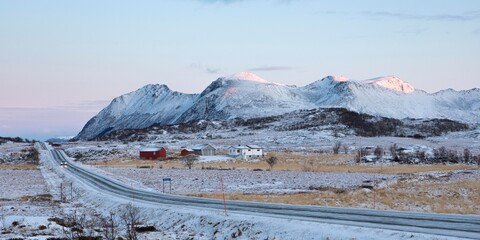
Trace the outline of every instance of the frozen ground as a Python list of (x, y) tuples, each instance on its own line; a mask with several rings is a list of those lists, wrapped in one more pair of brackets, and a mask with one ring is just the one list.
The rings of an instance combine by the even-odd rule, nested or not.
[(44, 239), (51, 236), (56, 233), (58, 234), (61, 230), (59, 226), (48, 221), (51, 216), (55, 215), (61, 210), (58, 203), (52, 202), (52, 198), (50, 194), (49, 188), (40, 170), (0, 170), (0, 239), (8, 239), (18, 237), (32, 237), (32, 239)]
[[(177, 194), (208, 193), (214, 193), (219, 192), (219, 187), (220, 177), (222, 176), (225, 187), (225, 192), (230, 193), (238, 192), (247, 193), (279, 193), (308, 192), (312, 189), (324, 187), (339, 188), (359, 188), (365, 180), (373, 180), (375, 174), (359, 173), (334, 173), (312, 172), (280, 171), (267, 171), (233, 170), (171, 169), (152, 169), (103, 167), (100, 169), (110, 173), (109, 176), (122, 180), (129, 179), (142, 184), (150, 188), (162, 191), (162, 178), (172, 178), (172, 193)], [(376, 174), (376, 179), (384, 181), (388, 181), (397, 177), (396, 175)]]
[[(82, 188), (79, 200), (103, 213), (123, 206), (128, 202), (132, 203), (140, 209), (142, 216), (146, 218), (148, 223), (156, 226), (160, 231), (141, 236), (147, 239), (270, 239), (413, 239), (456, 239), (456, 238), (404, 232), (338, 225), (277, 218), (273, 219), (267, 215), (248, 215), (232, 212), (225, 216), (223, 211), (215, 210), (208, 210), (191, 207), (185, 207), (162, 205), (156, 205), (135, 201), (134, 195), (129, 199), (104, 195), (78, 181), (76, 185)], [(59, 177), (70, 178), (70, 174), (64, 174), (62, 169), (50, 165), (52, 172), (57, 174), (57, 178), (48, 175), (49, 180), (62, 181)], [(136, 183), (135, 187), (142, 187), (142, 183)], [(135, 184), (134, 181), (126, 184)], [(45, 160), (46, 165), (51, 164)]]
[[(81, 211), (95, 211), (101, 214), (106, 214), (110, 211), (118, 211), (125, 208), (125, 204), (132, 203), (139, 208), (145, 222), (156, 227), (158, 231), (141, 235), (142, 239), (294, 239), (455, 239), (453, 238), (422, 234), (309, 222), (294, 220), (271, 218), (267, 216), (246, 215), (231, 212), (225, 217), (223, 211), (214, 211), (185, 207), (152, 205), (136, 201), (132, 198), (126, 199), (105, 195), (73, 178), (57, 166), (50, 163), (46, 154), (42, 154), (42, 165), (40, 171), (0, 170), (2, 198), (9, 198), (0, 202), (1, 227), (9, 229), (0, 235), (0, 239), (18, 237), (34, 239), (44, 239), (54, 236), (65, 237), (61, 227), (48, 219), (54, 216), (62, 216), (73, 209)], [(138, 169), (127, 169), (104, 168), (96, 170), (111, 176), (115, 175), (130, 185), (141, 188), (160, 189), (159, 180), (165, 176), (173, 179), (174, 191), (189, 192), (193, 190), (205, 191), (216, 191), (219, 174), (223, 177), (228, 192), (244, 187), (243, 191), (257, 191), (270, 192), (278, 190), (287, 191), (293, 189), (303, 191), (311, 185), (336, 184), (340, 187), (355, 187), (362, 181), (372, 176), (368, 174), (328, 174), (284, 172), (256, 172), (245, 170), (222, 170)], [(60, 203), (60, 183), (74, 179), (73, 199), (66, 203)], [(34, 196), (51, 194), (50, 200), (35, 200), (28, 198), (21, 200), (23, 196)], [(97, 142), (87, 148), (99, 148)], [(395, 175), (384, 175), (388, 179), (395, 179)], [(177, 182), (184, 185), (183, 189), (176, 186)], [(139, 175), (146, 176), (143, 178), (134, 177)], [(144, 143), (134, 143), (138, 146)], [(14, 226), (14, 221), (19, 224)], [(112, 149), (108, 146), (104, 149)], [(43, 225), (47, 229), (41, 229)]]
[(0, 199), (14, 199), (19, 198), (23, 196), (33, 196), (48, 193), (48, 189), (41, 173), (39, 170), (0, 170)]

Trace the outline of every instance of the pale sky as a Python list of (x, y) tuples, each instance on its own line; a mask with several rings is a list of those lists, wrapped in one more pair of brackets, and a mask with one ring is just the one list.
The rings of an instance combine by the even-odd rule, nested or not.
[(329, 75), (340, 75), (359, 80), (394, 74), (419, 89), (432, 92), (448, 88), (459, 90), (480, 87), (480, 1), (474, 0), (395, 0), (347, 0), (331, 1), (309, 0), (165, 0), (138, 1), (108, 0), (59, 1), (0, 0), (0, 136), (17, 136), (42, 140), (53, 136), (76, 135), (87, 121), (117, 96), (133, 91), (147, 84), (166, 84), (173, 90), (190, 93), (198, 93), (217, 78), (243, 71), (250, 71), (270, 81), (302, 86)]

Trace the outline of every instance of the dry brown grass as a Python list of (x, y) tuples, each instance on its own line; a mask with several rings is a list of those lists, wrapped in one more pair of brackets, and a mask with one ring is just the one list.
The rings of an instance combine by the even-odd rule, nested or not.
[[(353, 155), (337, 154), (339, 155), (328, 155), (324, 154), (318, 155), (304, 155), (288, 153), (280, 153), (276, 154), (269, 154), (268, 156), (275, 156), (279, 161), (274, 165), (273, 170), (303, 171), (312, 172), (355, 172), (372, 173), (395, 174), (407, 174), (423, 172), (480, 169), (479, 166), (464, 165), (460, 164), (452, 165), (443, 165), (439, 164), (433, 165), (395, 165), (385, 166), (358, 164), (352, 164), (349, 162), (353, 157)], [(174, 160), (162, 160), (158, 161), (152, 160), (115, 160), (96, 162), (93, 165), (119, 167), (131, 167), (136, 168), (141, 166), (155, 168), (185, 168), (179, 158)], [(250, 162), (239, 160), (235, 161), (214, 162), (200, 163), (195, 163), (193, 168), (215, 168), (238, 169), (244, 169), (248, 170), (259, 169), (266, 170), (270, 168), (264, 159), (254, 162)]]
[(53, 197), (52, 196), (51, 194), (39, 194), (41, 195), (30, 196), (26, 196), (20, 197), (21, 202), (22, 201), (37, 202), (47, 202), (51, 201)]
[[(460, 181), (452, 183), (438, 182), (426, 182), (428, 183), (417, 182), (413, 184), (410, 182), (401, 182), (387, 188), (379, 189), (375, 190), (376, 205), (376, 209), (388, 210), (411, 211), (464, 214), (480, 214), (480, 182), (476, 181)], [(235, 193), (226, 195), (226, 200), (235, 200), (265, 202), (309, 205), (332, 206), (336, 207), (373, 208), (373, 204), (374, 192), (363, 189), (352, 189), (348, 190), (336, 189), (326, 189), (323, 191), (318, 191), (305, 193), (283, 194), (251, 194)], [(192, 196), (221, 199), (223, 194), (193, 194)]]
[(14, 164), (10, 165), (0, 165), (0, 170), (38, 170), (38, 165), (36, 164)]

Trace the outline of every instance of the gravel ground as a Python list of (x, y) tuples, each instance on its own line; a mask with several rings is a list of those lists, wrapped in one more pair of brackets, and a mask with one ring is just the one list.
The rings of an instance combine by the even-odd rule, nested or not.
[[(329, 173), (307, 172), (277, 171), (226, 170), (176, 169), (146, 169), (124, 168), (102, 167), (101, 169), (109, 173), (109, 175), (123, 181), (127, 178), (153, 189), (162, 190), (162, 178), (172, 178), (172, 193), (177, 194), (206, 193), (214, 193), (219, 191), (220, 176), (222, 177), (226, 193), (236, 192), (251, 193), (276, 193), (303, 192), (308, 191), (312, 188), (326, 188), (330, 187), (337, 188), (352, 188), (359, 187), (365, 180), (373, 180), (375, 174), (360, 173)], [(380, 181), (384, 181), (394, 179), (397, 175), (376, 174), (376, 178)], [(168, 183), (165, 188), (168, 189)]]

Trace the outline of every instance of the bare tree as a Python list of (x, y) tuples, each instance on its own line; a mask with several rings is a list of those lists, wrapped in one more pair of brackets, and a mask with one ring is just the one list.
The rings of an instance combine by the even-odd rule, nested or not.
[(137, 240), (138, 238), (136, 229), (142, 224), (142, 220), (140, 216), (139, 209), (135, 207), (130, 203), (126, 205), (125, 209), (121, 212), (120, 217), (126, 227), (126, 239), (129, 240)]
[(446, 147), (442, 146), (438, 149), (438, 158), (440, 162), (444, 162), (448, 161), (448, 153)]
[(427, 159), (427, 156), (425, 151), (421, 150), (417, 150), (415, 153), (415, 158), (419, 160), (421, 163), (425, 163)]
[(184, 166), (188, 167), (188, 169), (191, 169), (194, 164), (198, 159), (197, 155), (190, 154), (186, 156), (185, 155), (182, 159), (182, 163), (183, 161)]
[(368, 155), (368, 153), (367, 149), (363, 148), (361, 148), (357, 150), (357, 153), (355, 157), (355, 161), (358, 163), (362, 161), (362, 158), (367, 155)]
[(109, 215), (100, 219), (100, 224), (102, 228), (102, 234), (104, 239), (109, 240), (114, 240), (116, 239), (118, 234), (119, 224), (117, 221), (117, 217), (115, 212), (114, 211), (110, 211)]
[(394, 161), (398, 161), (399, 159), (398, 149), (397, 144), (392, 144), (394, 145), (390, 146), (390, 151), (392, 158)]
[(6, 215), (5, 211), (6, 212), (4, 208), (3, 204), (0, 204), (0, 218), (1, 230), (6, 230)]
[(333, 152), (334, 154), (338, 154), (339, 152), (339, 150), (342, 145), (343, 144), (339, 141), (338, 141), (334, 143), (333, 148)]
[(374, 155), (376, 156), (376, 160), (380, 160), (381, 159), (383, 155), (383, 151), (384, 151), (382, 147), (378, 146), (374, 149)]
[(60, 223), (56, 222), (63, 227), (63, 231), (66, 236), (71, 239), (78, 239), (82, 237), (93, 237), (95, 233), (94, 231), (89, 231), (92, 224), (89, 224), (89, 218), (85, 212), (81, 212), (74, 210), (68, 213), (63, 211), (63, 215), (61, 219), (59, 219)]
[(343, 146), (343, 150), (344, 154), (348, 154), (349, 150), (349, 146), (345, 144), (343, 144), (342, 148)]
[(278, 161), (277, 157), (273, 156), (272, 156), (268, 158), (267, 157), (266, 161), (270, 168), (271, 169), (273, 169), (273, 167), (277, 162)]
[(465, 163), (469, 163), (471, 159), (471, 155), (472, 157), (470, 150), (467, 148), (465, 148), (463, 154), (464, 161)]

